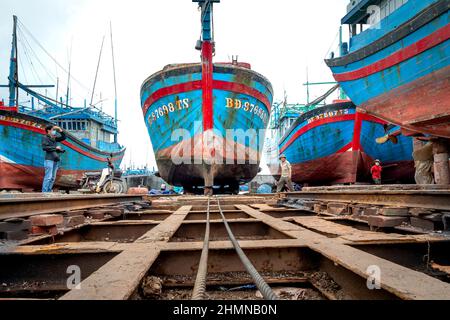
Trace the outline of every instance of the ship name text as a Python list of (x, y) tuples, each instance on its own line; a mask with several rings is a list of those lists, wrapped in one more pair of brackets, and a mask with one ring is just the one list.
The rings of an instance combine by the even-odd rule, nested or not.
[(331, 118), (344, 115), (348, 115), (349, 114), (349, 110), (347, 109), (340, 109), (342, 110), (331, 111), (320, 114), (311, 118), (307, 120), (308, 125), (309, 124), (316, 121), (328, 118)]
[(33, 121), (22, 119), (17, 118), (13, 117), (0, 115), (0, 121), (4, 121), (14, 123), (23, 125), (33, 127), (40, 129), (43, 129), (44, 127), (38, 123)]
[(257, 105), (251, 103), (247, 101), (245, 102), (239, 99), (226, 98), (226, 108), (232, 108), (238, 110), (242, 110), (246, 112), (255, 114), (256, 115), (265, 123), (267, 123), (269, 117), (267, 112), (261, 107)]
[(188, 109), (191, 107), (191, 103), (189, 98), (184, 98), (186, 99), (178, 99), (174, 102), (171, 102), (157, 108), (149, 115), (148, 120), (149, 125), (156, 121), (160, 118), (167, 116), (172, 113), (177, 112)]

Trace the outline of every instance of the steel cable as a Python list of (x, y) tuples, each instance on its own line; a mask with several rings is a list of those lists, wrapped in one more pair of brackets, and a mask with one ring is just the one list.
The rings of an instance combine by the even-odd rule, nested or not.
[(200, 260), (196, 279), (191, 300), (206, 300), (206, 283), (208, 264), (209, 239), (210, 235), (210, 198), (208, 198), (207, 219), (203, 248)]
[(220, 203), (219, 199), (217, 197), (218, 206), (219, 210), (227, 231), (230, 239), (239, 257), (245, 268), (250, 275), (266, 301), (267, 300), (278, 300), (278, 298), (253, 265), (241, 248), (232, 231), (223, 213)]

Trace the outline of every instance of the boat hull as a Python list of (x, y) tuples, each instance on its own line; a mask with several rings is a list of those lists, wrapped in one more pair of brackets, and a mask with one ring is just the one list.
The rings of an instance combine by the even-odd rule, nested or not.
[[(414, 164), (412, 158), (412, 139), (404, 136), (398, 137), (398, 143), (394, 144), (389, 141), (384, 144), (377, 144), (376, 139), (385, 135), (385, 122), (381, 120), (357, 111), (355, 106), (351, 103), (340, 103), (318, 108), (300, 116), (290, 130), (280, 141), (280, 153), (285, 153), (293, 168), (293, 181), (300, 184), (319, 185), (345, 184), (371, 182), (370, 168), (376, 158), (381, 160), (385, 168), (383, 178), (384, 183), (399, 182), (412, 182), (414, 175)], [(273, 167), (271, 172), (277, 172), (279, 168)]]
[(234, 185), (252, 180), (258, 174), (266, 129), (268, 124), (273, 93), (271, 84), (262, 76), (247, 68), (234, 65), (218, 64), (214, 65), (213, 80), (213, 88), (212, 129), (205, 129), (206, 116), (203, 109), (202, 68), (200, 64), (188, 64), (168, 67), (152, 76), (144, 82), (141, 91), (141, 99), (144, 117), (152, 143), (160, 175), (167, 183), (187, 188), (205, 186), (205, 170), (213, 176), (213, 185)]
[[(356, 49), (343, 57), (326, 61), (333, 72), (334, 76), (346, 93), (356, 105), (369, 113), (415, 133), (423, 133), (450, 139), (450, 100), (447, 95), (450, 90), (450, 17), (448, 9), (448, 1), (428, 0), (411, 0), (395, 11), (386, 21), (382, 21), (379, 29), (368, 30), (358, 35), (352, 42)], [(359, 43), (365, 44), (360, 49)]]
[[(42, 119), (14, 112), (0, 110), (0, 189), (23, 189), (40, 191), (44, 175), (44, 168), (45, 154), (41, 146), (41, 141), (45, 133), (45, 128), (49, 123)], [(84, 173), (90, 171), (99, 171), (107, 167), (107, 158), (110, 154), (91, 147), (85, 144), (68, 133), (67, 140), (60, 143), (65, 152), (62, 156), (60, 167), (55, 184), (56, 188), (77, 188)], [(125, 150), (113, 154), (113, 162), (118, 168), (123, 158)]]

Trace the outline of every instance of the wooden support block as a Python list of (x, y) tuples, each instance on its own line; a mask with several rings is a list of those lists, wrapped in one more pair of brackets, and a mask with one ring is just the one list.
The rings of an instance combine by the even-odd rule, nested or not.
[(33, 226), (31, 229), (31, 234), (36, 235), (53, 235), (53, 236), (58, 234), (58, 228), (55, 226), (45, 227)]
[(376, 207), (367, 207), (369, 208), (365, 208), (364, 211), (363, 215), (366, 216), (375, 216), (379, 215), (379, 212), (380, 208)]
[(379, 214), (383, 216), (392, 216), (396, 217), (400, 216), (405, 217), (409, 216), (409, 212), (408, 208), (402, 207), (385, 207), (380, 209)]
[(348, 215), (349, 213), (348, 205), (343, 203), (329, 203), (327, 207), (327, 209), (328, 213), (336, 215)]
[(412, 216), (419, 217), (423, 215), (429, 215), (433, 213), (433, 211), (432, 209), (418, 208), (411, 208), (409, 211), (409, 212)]
[(386, 228), (390, 228), (399, 226), (405, 222), (409, 222), (407, 217), (397, 217), (377, 216), (370, 216), (368, 220), (368, 222), (371, 227)]
[(367, 208), (367, 207), (359, 205), (350, 205), (349, 208), (349, 212), (352, 216), (356, 217), (360, 217), (360, 216), (364, 215), (364, 213)]
[(62, 215), (37, 215), (39, 216), (34, 216), (30, 218), (33, 226), (43, 227), (61, 225), (64, 221), (64, 219)]
[(427, 220), (415, 217), (411, 217), (411, 225), (414, 227), (419, 228), (430, 231), (442, 230), (443, 229), (443, 225), (442, 222), (434, 222), (430, 220)]

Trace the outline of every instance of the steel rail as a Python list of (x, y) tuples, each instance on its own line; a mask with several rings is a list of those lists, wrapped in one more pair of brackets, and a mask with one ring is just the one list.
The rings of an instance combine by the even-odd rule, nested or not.
[(227, 231), (229, 237), (239, 257), (245, 268), (252, 278), (255, 284), (263, 296), (267, 300), (278, 300), (278, 298), (275, 294), (270, 287), (258, 272), (246, 255), (240, 246), (231, 229), (226, 219), (221, 207), (219, 198), (217, 198), (218, 206), (219, 211), (221, 215)]
[(48, 214), (72, 210), (85, 209), (100, 206), (104, 206), (113, 205), (126, 202), (140, 201), (144, 200), (142, 196), (128, 195), (69, 195), (47, 196), (41, 195), (37, 196), (17, 195), (19, 196), (5, 197), (0, 197), (0, 220), (12, 218), (24, 218), (41, 214)]
[(209, 243), (210, 239), (210, 198), (208, 198), (207, 216), (207, 220), (204, 240), (203, 247), (198, 270), (191, 300), (206, 300), (206, 288), (208, 264)]
[(286, 194), (287, 199), (309, 200), (341, 202), (356, 204), (378, 205), (391, 206), (398, 206), (422, 208), (435, 209), (450, 211), (450, 191), (446, 190), (356, 190), (344, 189), (340, 190), (333, 189), (319, 190), (315, 191), (311, 190)]

